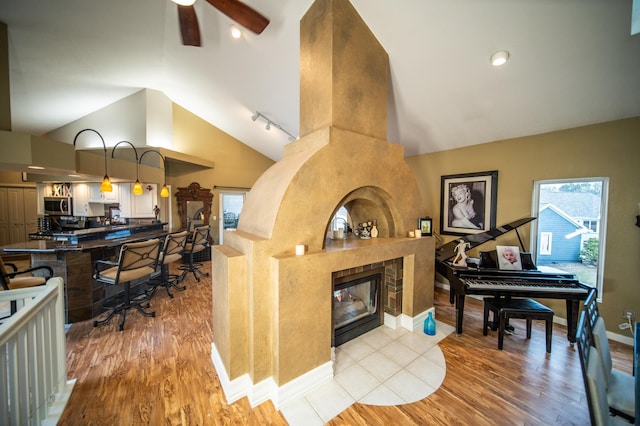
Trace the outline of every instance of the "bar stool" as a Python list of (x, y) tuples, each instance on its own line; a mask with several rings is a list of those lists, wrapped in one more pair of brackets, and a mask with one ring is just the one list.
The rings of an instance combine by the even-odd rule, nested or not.
[(199, 276), (209, 276), (208, 272), (204, 273), (200, 270), (204, 267), (203, 263), (194, 262), (194, 255), (204, 250), (209, 247), (208, 241), (210, 228), (210, 226), (208, 225), (198, 227), (193, 230), (191, 241), (188, 241), (185, 246), (184, 254), (188, 256), (188, 263), (180, 265), (179, 269), (183, 271), (180, 277), (179, 282), (183, 281), (187, 274), (190, 272), (192, 273), (197, 282), (201, 282)]
[[(43, 285), (53, 276), (53, 271), (51, 267), (47, 266), (38, 266), (22, 270), (18, 270), (17, 266), (12, 263), (4, 263), (2, 257), (0, 257), (0, 290), (9, 290), (25, 288)], [(10, 315), (17, 313), (17, 305), (16, 301), (11, 301), (10, 306)], [(33, 276), (32, 273), (38, 271), (42, 276)], [(10, 272), (5, 268), (7, 267), (11, 268)], [(7, 317), (4, 317), (0, 319), (4, 319)], [(46, 273), (39, 271), (45, 271)]]
[(170, 274), (169, 269), (171, 264), (182, 259), (182, 254), (184, 251), (189, 232), (184, 231), (167, 234), (165, 238), (158, 262), (158, 269), (157, 276), (152, 277), (148, 284), (147, 293), (151, 299), (159, 287), (164, 287), (170, 299), (174, 297), (170, 290), (172, 288), (179, 290), (185, 290), (186, 286), (178, 286), (180, 276), (175, 274)]
[(489, 312), (493, 312), (493, 324), (492, 329), (498, 328), (498, 347), (501, 351), (503, 348), (505, 329), (511, 318), (522, 319), (526, 319), (526, 338), (530, 340), (531, 334), (532, 320), (544, 320), (546, 328), (546, 352), (551, 353), (552, 329), (554, 311), (546, 306), (532, 299), (517, 299), (493, 297), (486, 297), (484, 300), (484, 310), (483, 335), (487, 336), (487, 329), (489, 325)]
[(143, 308), (148, 307), (148, 297), (144, 291), (139, 295), (132, 295), (131, 283), (149, 279), (155, 271), (160, 250), (160, 240), (156, 239), (135, 243), (123, 244), (121, 248), (118, 262), (100, 260), (96, 261), (94, 275), (96, 281), (115, 286), (123, 285), (123, 290), (112, 297), (105, 299), (103, 305), (106, 310), (110, 311), (106, 318), (102, 320), (94, 320), (93, 327), (109, 322), (116, 313), (120, 313), (121, 319), (119, 330), (123, 331), (127, 310), (134, 308), (145, 316), (155, 317), (155, 312), (148, 312)]

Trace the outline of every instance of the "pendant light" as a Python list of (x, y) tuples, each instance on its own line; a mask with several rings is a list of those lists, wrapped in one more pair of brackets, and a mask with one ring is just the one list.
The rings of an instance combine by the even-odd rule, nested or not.
[(142, 153), (139, 160), (139, 164), (143, 163), (142, 162), (143, 157), (148, 153), (152, 152), (157, 154), (162, 158), (164, 170), (164, 183), (160, 192), (160, 196), (164, 198), (170, 197), (169, 196), (169, 192), (168, 188), (166, 184), (166, 160), (165, 158), (160, 152), (152, 150), (147, 150)]
[(103, 138), (100, 133), (93, 129), (87, 128), (78, 132), (75, 136), (73, 142), (75, 148), (78, 136), (82, 133), (86, 131), (91, 131), (95, 133), (99, 136), (103, 146), (104, 151), (105, 173), (100, 189), (101, 192), (112, 192), (113, 190), (112, 185), (108, 176), (107, 169), (107, 153), (106, 144)]
[(133, 187), (132, 192), (135, 195), (143, 195), (143, 189), (138, 177), (138, 161), (139, 157), (138, 156), (136, 147), (130, 142), (126, 141), (120, 141), (113, 147), (112, 154), (112, 158), (114, 158), (114, 154), (116, 149), (120, 144), (125, 143), (130, 145), (133, 149), (135, 154), (136, 162), (136, 180)]

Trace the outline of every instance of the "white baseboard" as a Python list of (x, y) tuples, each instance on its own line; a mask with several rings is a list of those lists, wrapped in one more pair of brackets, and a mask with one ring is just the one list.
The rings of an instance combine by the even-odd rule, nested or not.
[(57, 425), (59, 419), (63, 413), (74, 387), (77, 379), (67, 380), (61, 392), (55, 394), (54, 401), (47, 411), (47, 417), (43, 419), (41, 425), (46, 426), (53, 426)]
[(330, 361), (313, 369), (280, 387), (276, 383), (271, 377), (254, 385), (248, 373), (233, 380), (230, 380), (216, 346), (212, 342), (212, 360), (220, 381), (227, 403), (230, 404), (243, 397), (247, 397), (252, 408), (268, 400), (272, 401), (276, 409), (289, 402), (297, 399), (321, 385), (333, 379), (333, 362)]

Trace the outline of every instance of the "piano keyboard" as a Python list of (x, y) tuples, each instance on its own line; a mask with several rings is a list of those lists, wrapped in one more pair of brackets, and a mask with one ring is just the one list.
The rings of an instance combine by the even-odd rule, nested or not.
[(581, 286), (577, 285), (577, 282), (571, 281), (564, 281), (525, 280), (527, 281), (517, 280), (512, 281), (504, 280), (495, 280), (466, 278), (461, 278), (462, 283), (469, 289), (480, 289), (489, 291), (493, 290), (500, 291), (540, 291), (570, 293), (585, 294), (589, 291)]

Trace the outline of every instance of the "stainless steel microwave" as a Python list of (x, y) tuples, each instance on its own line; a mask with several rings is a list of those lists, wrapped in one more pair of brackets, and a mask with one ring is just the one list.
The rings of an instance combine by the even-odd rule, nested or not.
[(45, 214), (52, 215), (72, 216), (73, 214), (72, 197), (44, 197), (44, 208)]

